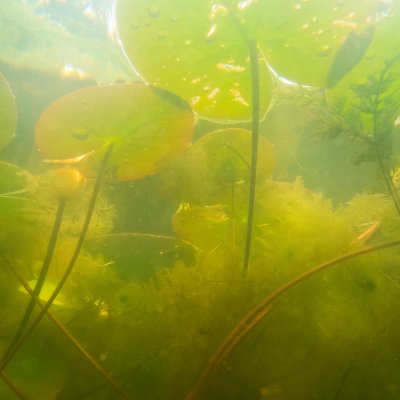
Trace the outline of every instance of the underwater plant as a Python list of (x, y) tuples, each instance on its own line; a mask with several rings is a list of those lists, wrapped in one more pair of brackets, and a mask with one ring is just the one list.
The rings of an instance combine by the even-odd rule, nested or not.
[[(275, 172), (276, 163), (288, 149), (274, 145), (276, 138), (265, 129), (274, 111), (282, 122), (312, 115), (313, 100), (295, 113), (287, 107), (295, 93), (326, 95), (336, 114), (327, 108), (319, 110), (324, 130), (342, 131), (367, 145), (361, 161), (372, 159), (380, 165), (393, 200), (398, 194), (389, 172), (398, 159), (394, 123), (399, 113), (397, 48), (384, 42), (395, 34), (400, 14), (398, 2), (366, 1), (362, 8), (357, 0), (301, 1), (225, 0), (221, 2), (117, 0), (114, 21), (125, 54), (134, 68), (123, 76), (128, 81), (99, 86), (84, 80), (80, 89), (67, 92), (41, 109), (33, 131), (23, 132), (35, 141), (26, 170), (6, 161), (18, 147), (8, 148), (0, 165), (0, 297), (2, 301), (0, 347), (2, 357), (0, 397), (37, 400), (102, 399), (291, 399), (398, 398), (400, 391), (398, 361), (400, 321), (396, 307), (400, 278), (398, 271), (399, 237), (398, 215), (384, 191), (358, 193), (343, 204), (319, 192), (319, 184), (298, 177), (280, 180)], [(0, 81), (0, 144), (4, 150), (14, 135), (17, 118), (13, 96), (5, 79)], [(135, 67), (145, 83), (136, 83)], [(327, 159), (315, 167), (327, 171)]]

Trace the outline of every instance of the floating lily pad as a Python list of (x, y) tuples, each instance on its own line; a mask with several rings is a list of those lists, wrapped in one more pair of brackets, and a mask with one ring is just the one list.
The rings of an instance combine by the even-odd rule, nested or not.
[[(2, 1), (0, 9), (0, 62), (8, 65), (15, 70), (34, 71), (65, 77), (93, 80), (99, 83), (109, 83), (119, 81), (138, 81), (139, 78), (124, 56), (118, 44), (107, 35), (100, 15), (92, 15), (90, 19), (80, 13), (76, 13), (78, 2), (74, 1)], [(54, 20), (51, 15), (51, 10), (58, 6), (63, 7), (63, 12)]]
[[(198, 113), (206, 118), (244, 120), (250, 119), (251, 107), (251, 77), (248, 47), (240, 28), (223, 7), (207, 1), (185, 0), (166, 1), (162, 0), (120, 0), (117, 4), (117, 16), (119, 32), (126, 52), (134, 65), (148, 82), (173, 91), (187, 100)], [(264, 61), (260, 60), (261, 83), (260, 87), (261, 99), (261, 109), (265, 111), (272, 96), (272, 80)]]
[[(215, 204), (230, 204), (232, 186), (248, 184), (250, 176), (251, 152), (251, 132), (247, 130), (238, 128), (231, 128), (211, 132), (205, 135), (193, 144), (186, 156), (184, 166), (185, 184), (183, 188), (185, 199), (196, 204), (210, 205)], [(261, 181), (271, 175), (275, 165), (275, 157), (274, 146), (261, 135), (259, 141), (257, 175), (257, 179)], [(247, 191), (243, 191), (247, 196)]]
[(4, 77), (0, 72), (0, 151), (7, 145), (14, 135), (16, 127), (17, 119), (17, 114), (15, 102), (14, 97), (8, 84)]
[(43, 156), (48, 159), (71, 159), (83, 156), (97, 150), (103, 150), (97, 152), (90, 158), (95, 164), (101, 156), (102, 151), (110, 144), (114, 146), (108, 165), (114, 178), (121, 181), (141, 178), (156, 171), (170, 158), (184, 151), (190, 145), (194, 123), (193, 113), (187, 103), (175, 95), (167, 91), (142, 84), (122, 84), (118, 85), (89, 87), (72, 92), (52, 103), (42, 114), (36, 126), (36, 143)]
[(28, 187), (30, 179), (33, 179), (28, 172), (12, 164), (0, 161), (0, 196), (8, 196), (22, 193), (26, 191)]
[[(280, 0), (258, 1), (249, 0), (247, 1), (230, 1), (237, 17), (249, 33), (256, 38), (267, 60), (278, 74), (297, 83), (323, 87), (327, 86), (327, 77), (332, 63), (343, 44), (352, 32), (359, 34), (364, 33), (369, 25), (374, 21), (379, 7), (383, 7), (380, 0), (367, 0), (361, 4), (359, 0), (309, 0), (305, 1), (291, 0), (284, 1)], [(349, 56), (350, 58), (357, 54), (354, 50)]]
[(193, 264), (197, 250), (193, 245), (178, 238), (136, 233), (123, 233), (121, 234), (113, 234), (105, 236), (102, 240), (95, 242), (96, 251), (100, 251), (105, 258), (113, 261), (120, 276), (130, 279), (146, 279), (152, 276), (157, 268), (173, 267), (178, 262), (182, 262), (188, 266)]
[[(247, 1), (227, 0), (216, 3), (193, 0), (181, 0), (170, 2), (159, 0), (119, 0), (117, 7), (117, 19), (120, 36), (127, 54), (142, 75), (151, 83), (172, 90), (190, 102), (195, 110), (203, 117), (241, 120), (250, 118), (251, 92), (251, 79), (247, 39), (255, 39), (267, 61), (279, 75), (298, 83), (323, 87), (335, 81), (328, 78), (332, 63), (343, 44), (352, 32), (362, 34), (374, 19), (382, 2), (378, 0), (367, 0), (361, 5), (358, 0), (339, 1), (335, 0), (322, 1), (317, 0), (299, 1), (295, 0)], [(272, 85), (268, 70), (264, 66), (261, 70), (261, 108), (264, 112), (271, 98)], [(349, 57), (357, 56), (348, 63), (347, 73), (357, 62), (361, 55), (354, 51)], [(364, 42), (364, 52), (368, 46)]]

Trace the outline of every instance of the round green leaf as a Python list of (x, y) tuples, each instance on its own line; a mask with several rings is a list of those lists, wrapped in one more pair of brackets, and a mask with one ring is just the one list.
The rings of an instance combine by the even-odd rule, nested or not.
[(7, 145), (14, 135), (16, 127), (17, 119), (17, 114), (15, 102), (14, 97), (8, 84), (4, 77), (0, 72), (0, 151)]
[(0, 196), (7, 196), (25, 192), (27, 188), (29, 183), (29, 179), (33, 179), (28, 172), (14, 165), (4, 162), (0, 161)]
[[(323, 87), (327, 85), (328, 71), (340, 48), (352, 32), (359, 34), (364, 33), (369, 25), (375, 18), (375, 14), (381, 2), (377, 0), (368, 0), (361, 2), (357, 0), (307, 0), (303, 1), (293, 0), (253, 0), (241, 1), (225, 0), (235, 12), (236, 18), (247, 32), (258, 41), (259, 45), (268, 61), (280, 76), (298, 83)], [(357, 52), (352, 51), (350, 57)]]
[[(134, 65), (148, 82), (171, 90), (190, 102), (191, 106), (203, 117), (217, 119), (249, 120), (251, 110), (251, 78), (248, 46), (240, 29), (224, 7), (206, 1), (190, 0), (176, 0), (172, 1), (158, 0), (120, 0), (117, 4), (117, 19), (120, 36), (127, 54)], [(260, 79), (261, 109), (265, 111), (271, 98), (272, 90), (272, 80), (264, 61), (260, 59)]]
[(43, 156), (53, 160), (78, 158), (97, 150), (89, 159), (96, 163), (106, 147), (111, 143), (114, 147), (108, 164), (111, 174), (118, 180), (126, 180), (137, 179), (153, 173), (172, 157), (184, 151), (190, 144), (194, 123), (194, 116), (188, 104), (178, 97), (165, 90), (142, 84), (119, 84), (121, 85), (87, 87), (73, 92), (52, 103), (42, 114), (36, 126), (36, 143)]
[[(230, 128), (210, 132), (202, 137), (192, 145), (184, 160), (183, 172), (185, 184), (182, 189), (186, 200), (193, 203), (210, 205), (215, 204), (229, 204), (231, 200), (231, 195), (232, 186), (242, 186), (249, 183), (251, 159), (251, 131), (239, 128)], [(257, 177), (260, 182), (270, 176), (275, 166), (275, 157), (274, 146), (264, 137), (260, 135), (259, 139)]]

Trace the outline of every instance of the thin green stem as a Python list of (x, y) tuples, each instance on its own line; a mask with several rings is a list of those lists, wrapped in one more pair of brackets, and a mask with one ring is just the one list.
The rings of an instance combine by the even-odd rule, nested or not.
[[(50, 320), (70, 342), (93, 367), (104, 377), (113, 388), (117, 392), (125, 399), (130, 399), (125, 392), (121, 389), (119, 385), (103, 367), (99, 364), (95, 358), (90, 355), (80, 343), (67, 329), (60, 321), (47, 310), (46, 315)], [(1, 256), (10, 273), (14, 275), (27, 292), (34, 298), (37, 305), (43, 309), (44, 305), (44, 302), (34, 296), (34, 292), (27, 283), (24, 279), (4, 256)]]
[(376, 144), (373, 144), (377, 161), (382, 174), (390, 196), (391, 197), (398, 214), (400, 217), (400, 199), (396, 189), (394, 186), (391, 178), (387, 168), (384, 164), (384, 162), (377, 148)]
[(365, 254), (400, 245), (400, 239), (394, 241), (386, 242), (337, 257), (319, 265), (305, 272), (283, 285), (268, 296), (249, 312), (232, 330), (226, 337), (222, 343), (211, 357), (208, 363), (199, 378), (184, 400), (195, 400), (205, 385), (209, 377), (219, 368), (222, 363), (255, 326), (260, 323), (270, 310), (272, 303), (289, 290), (311, 277), (323, 271), (329, 267)]
[(260, 104), (259, 87), (260, 83), (259, 74), (259, 61), (257, 45), (256, 41), (252, 39), (247, 39), (248, 48), (250, 60), (251, 70), (252, 94), (252, 138), (251, 157), (250, 180), (248, 207), (247, 227), (246, 238), (243, 262), (243, 274), (246, 275), (248, 270), (251, 251), (252, 238), (254, 215), (256, 184), (257, 172), (258, 150), (259, 128), (260, 110)]
[(380, 143), (378, 118), (379, 112), (379, 106), (381, 101), (382, 85), (385, 80), (385, 75), (393, 63), (396, 62), (396, 58), (386, 65), (386, 66), (380, 73), (378, 83), (377, 93), (373, 102), (372, 106), (373, 126), (373, 130), (372, 134), (373, 138), (372, 145), (373, 146), (378, 163), (380, 169), (383, 175), (386, 186), (394, 204), (398, 214), (400, 215), (400, 199), (396, 189), (394, 186), (387, 167), (384, 162), (384, 158), (381, 153), (379, 149), (379, 141)]
[(29, 337), (55, 300), (72, 271), (80, 252), (86, 236), (90, 223), (99, 191), (103, 175), (105, 171), (107, 163), (113, 148), (113, 144), (110, 144), (107, 149), (103, 157), (97, 176), (85, 219), (80, 236), (69, 264), (62, 278), (45, 305), (36, 318), (14, 346), (12, 351), (10, 352), (1, 365), (0, 372), (2, 372), (17, 352)]
[(33, 294), (30, 300), (14, 336), (7, 348), (0, 362), (0, 371), (3, 371), (9, 357), (17, 343), (23, 334), (28, 324), (36, 303), (36, 301), (39, 297), (42, 288), (49, 270), (56, 246), (57, 241), (61, 226), (61, 224), (64, 213), (66, 202), (66, 198), (60, 198), (58, 201), (58, 205), (56, 215), (46, 253), (36, 284), (33, 290)]

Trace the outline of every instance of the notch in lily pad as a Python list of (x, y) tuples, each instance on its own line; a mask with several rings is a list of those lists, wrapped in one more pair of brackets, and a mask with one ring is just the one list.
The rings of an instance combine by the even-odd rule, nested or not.
[(153, 173), (163, 167), (170, 159), (186, 150), (190, 146), (194, 125), (194, 115), (189, 105), (179, 97), (165, 90), (138, 83), (87, 87), (71, 93), (55, 101), (43, 112), (36, 126), (35, 134), (37, 146), (44, 158), (51, 160), (78, 160), (85, 158), (83, 172), (87, 175), (99, 164), (107, 147), (112, 143), (113, 149), (108, 162), (108, 171), (117, 181), (124, 181), (138, 179)]

